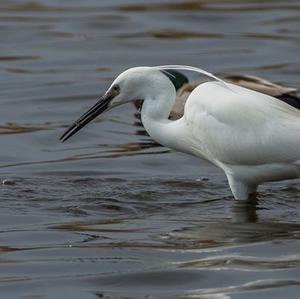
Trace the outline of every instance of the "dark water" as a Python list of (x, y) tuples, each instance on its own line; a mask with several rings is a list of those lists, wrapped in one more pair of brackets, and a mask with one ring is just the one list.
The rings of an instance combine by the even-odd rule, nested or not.
[(161, 147), (154, 147), (152, 142), (135, 123), (133, 106), (129, 105), (106, 114), (63, 145), (57, 140), (66, 127), (95, 101), (119, 72), (135, 65), (187, 64), (201, 67), (215, 73), (253, 74), (296, 87), (300, 87), (300, 1), (240, 1), (236, 0), (194, 1), (157, 1), (38, 0), (34, 1), (2, 0), (0, 4), (0, 135), (1, 141), (0, 164), (0, 179), (5, 182), (0, 187), (0, 298), (181, 298), (221, 299), (236, 298), (300, 298), (300, 186), (298, 180), (263, 185), (257, 202), (243, 203), (234, 202), (224, 176), (220, 171), (206, 162), (173, 152)]

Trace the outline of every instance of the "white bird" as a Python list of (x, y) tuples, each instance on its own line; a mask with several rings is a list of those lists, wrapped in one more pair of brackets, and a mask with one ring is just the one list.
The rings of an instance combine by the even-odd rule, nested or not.
[[(149, 135), (159, 143), (169, 148), (195, 156), (209, 161), (224, 171), (235, 199), (248, 199), (251, 194), (256, 192), (258, 185), (264, 182), (291, 179), (300, 177), (300, 110), (271, 96), (229, 83), (201, 69), (189, 66), (169, 65), (153, 67), (137, 67), (126, 70), (117, 77), (102, 98), (90, 109), (84, 114), (62, 135), (61, 140), (65, 141), (101, 113), (123, 104), (137, 100), (143, 100), (141, 115), (142, 122)], [(201, 73), (216, 80), (201, 84), (192, 91), (186, 102), (184, 109), (184, 115), (179, 119), (171, 122), (168, 118), (176, 99), (176, 90), (170, 79), (173, 75), (167, 70), (187, 70)]]

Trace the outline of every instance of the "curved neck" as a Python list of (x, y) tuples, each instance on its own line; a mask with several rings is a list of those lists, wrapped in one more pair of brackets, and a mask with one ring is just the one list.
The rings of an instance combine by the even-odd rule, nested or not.
[(143, 118), (149, 118), (153, 120), (168, 121), (168, 118), (173, 107), (175, 103), (176, 96), (176, 92), (175, 88), (171, 87), (168, 88), (165, 88), (162, 92), (156, 95), (152, 95), (151, 97), (145, 98), (144, 102), (142, 106), (141, 117), (142, 115), (142, 120), (143, 122)]
[(174, 121), (170, 121), (168, 118), (172, 108), (175, 102), (176, 96), (176, 92), (174, 88), (171, 90), (166, 89), (159, 95), (155, 97), (145, 99), (142, 108), (141, 116), (143, 125), (150, 136), (156, 141), (166, 147), (178, 150), (178, 151), (187, 152), (187, 149), (183, 148), (186, 143), (184, 139), (187, 135), (185, 131), (185, 122), (181, 119)]

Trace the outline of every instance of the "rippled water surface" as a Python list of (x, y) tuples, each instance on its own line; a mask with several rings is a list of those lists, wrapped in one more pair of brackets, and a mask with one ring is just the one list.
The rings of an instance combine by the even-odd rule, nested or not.
[(63, 145), (57, 140), (66, 127), (90, 106), (120, 71), (136, 65), (187, 64), (201, 67), (215, 73), (251, 74), (296, 87), (300, 87), (300, 2), (295, 0), (279, 1), (206, 0), (198, 1), (71, 0), (67, 1), (49, 0), (5, 0), (0, 2), (0, 141), (0, 177), (3, 183), (0, 187), (0, 298), (199, 298), (203, 299), (254, 298), (300, 298), (300, 188), (299, 180), (262, 185), (257, 201), (242, 203), (234, 201), (223, 174), (209, 163), (157, 146), (136, 123), (134, 107), (129, 104), (106, 114)]

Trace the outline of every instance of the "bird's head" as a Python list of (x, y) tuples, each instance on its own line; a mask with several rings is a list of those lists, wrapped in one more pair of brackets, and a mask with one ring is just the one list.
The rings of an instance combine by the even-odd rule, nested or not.
[(162, 88), (166, 85), (166, 81), (170, 81), (166, 77), (161, 71), (156, 68), (152, 67), (136, 67), (127, 70), (122, 73), (116, 78), (108, 89), (104, 96), (110, 98), (107, 110), (120, 105), (137, 100), (143, 100), (147, 97), (153, 97), (160, 92)]
[(98, 102), (93, 106), (76, 121), (73, 124), (61, 137), (60, 139), (64, 142), (95, 118), (102, 113), (120, 105), (133, 101), (155, 98), (164, 90), (169, 87), (175, 91), (177, 85), (180, 86), (187, 82), (186, 77), (180, 73), (172, 70), (166, 70), (155, 67), (136, 67), (127, 70), (122, 73), (116, 78), (108, 89)]

